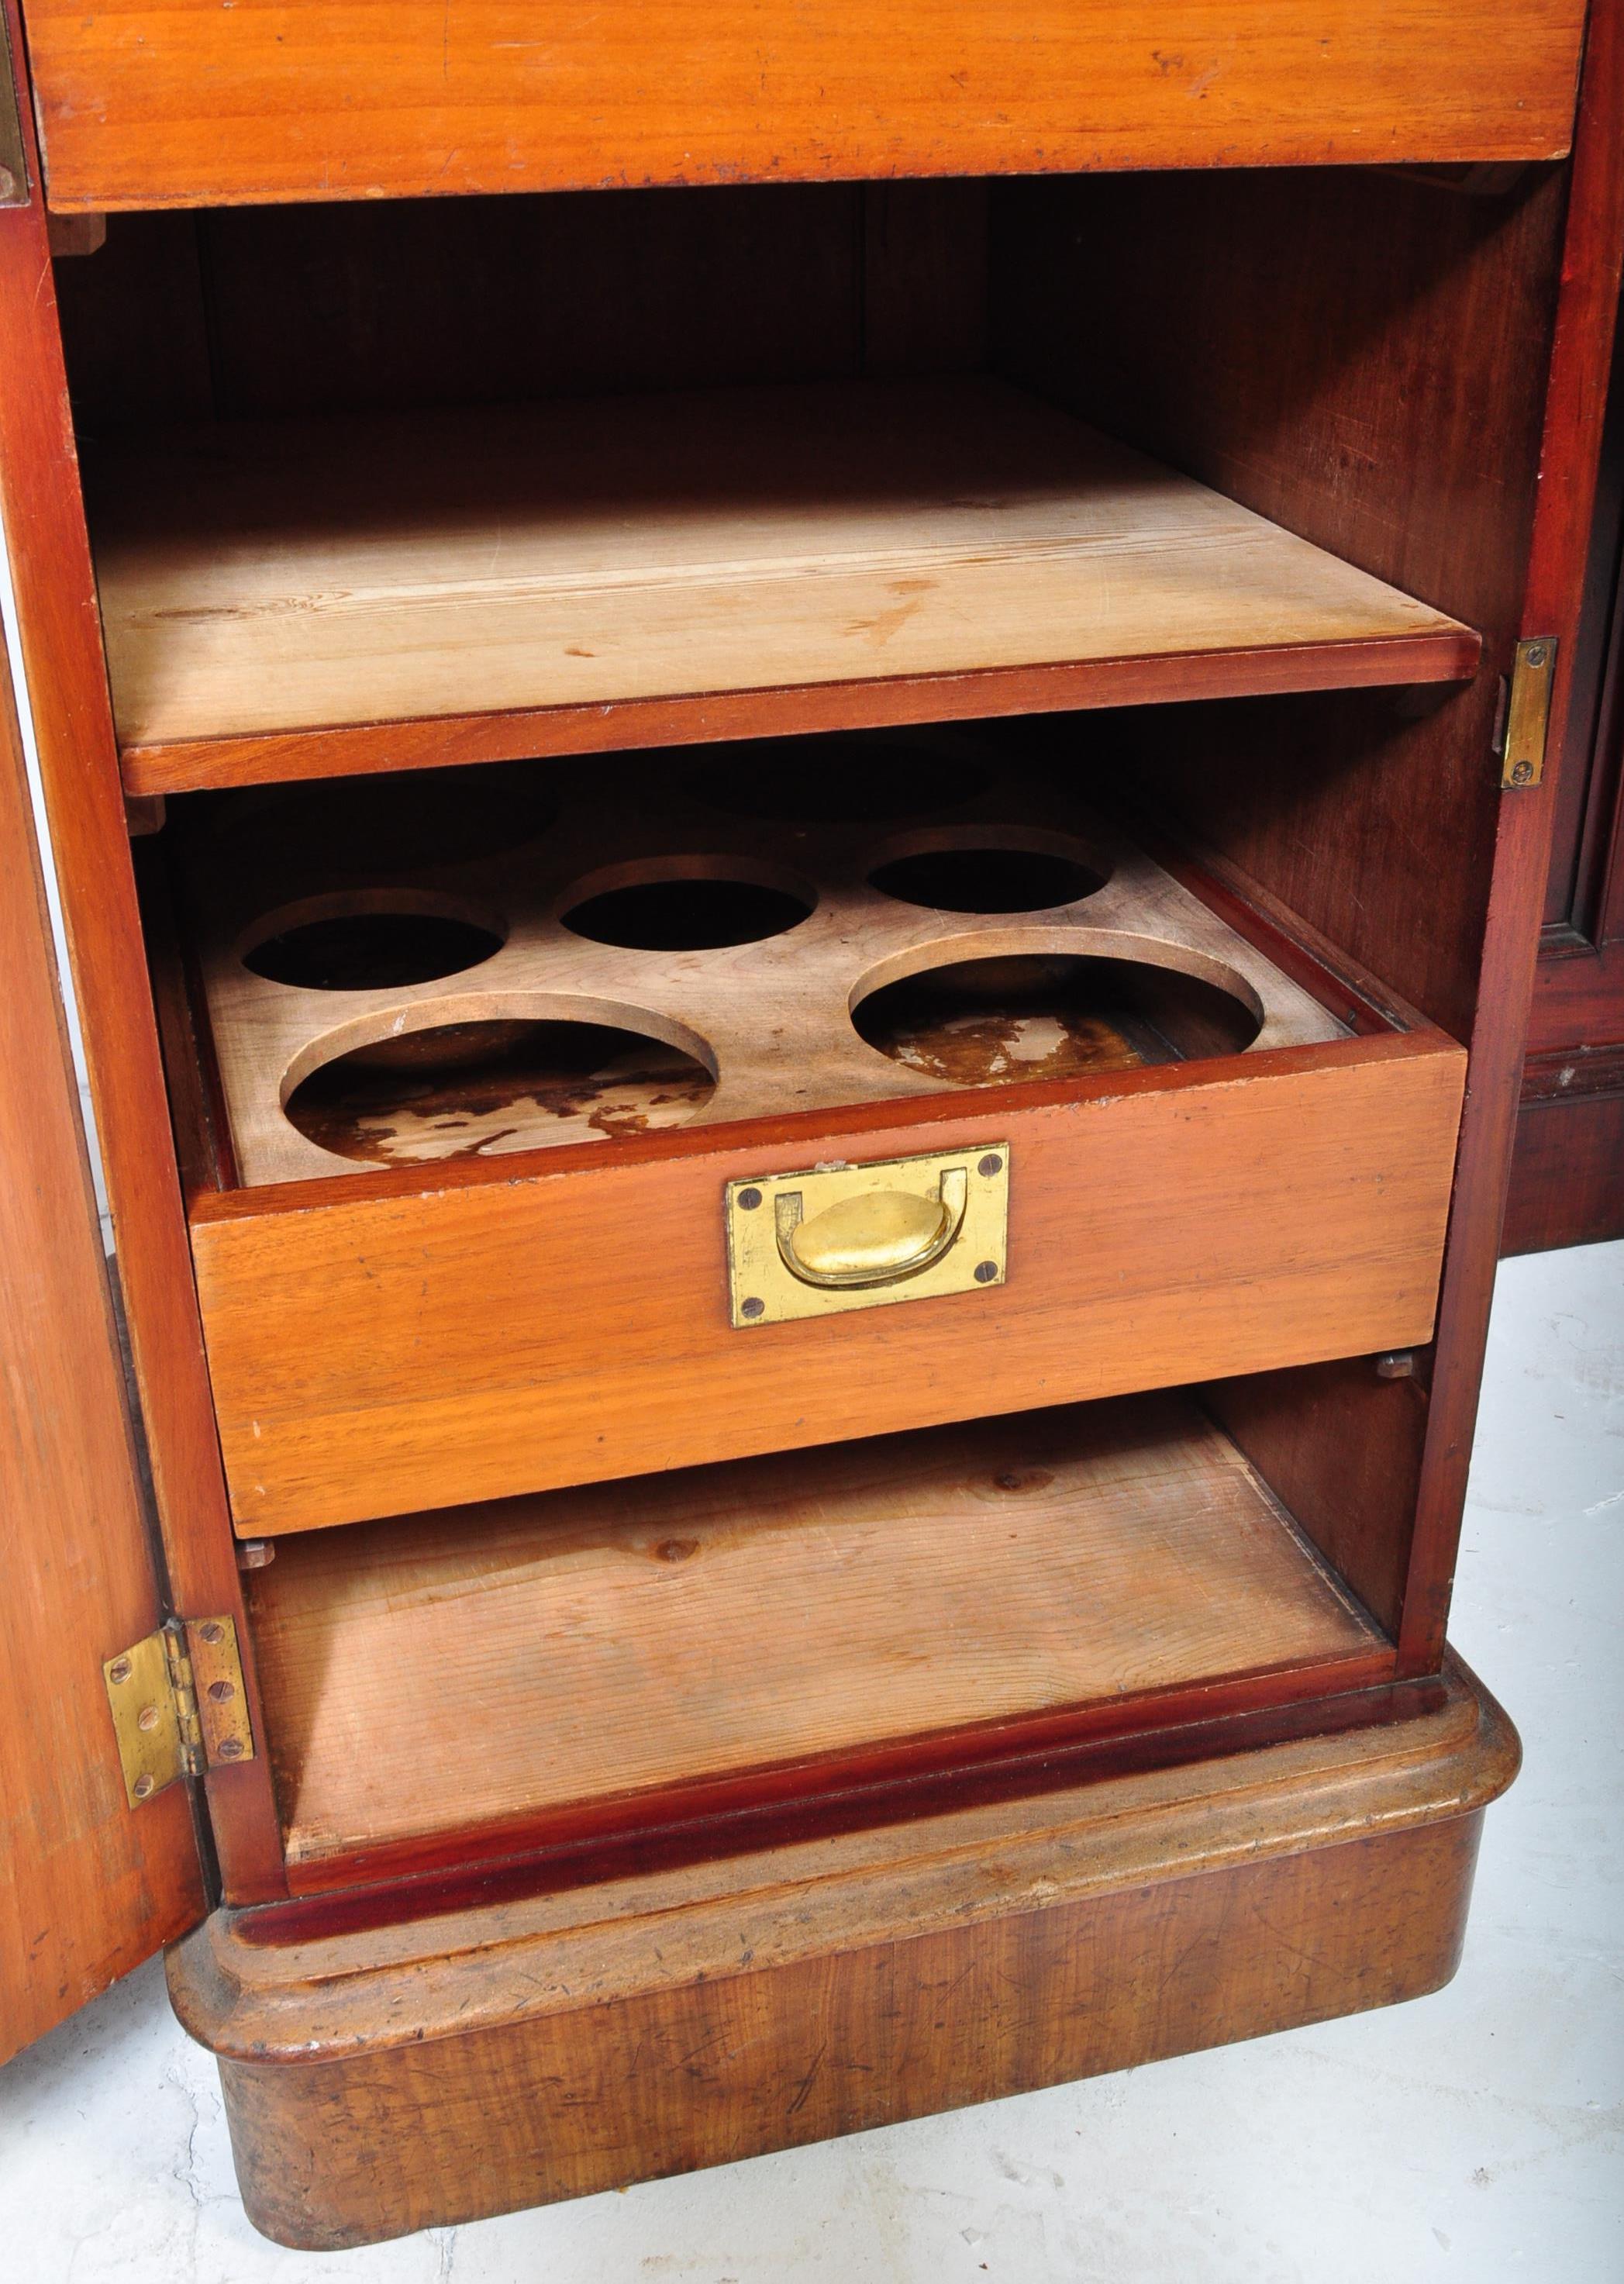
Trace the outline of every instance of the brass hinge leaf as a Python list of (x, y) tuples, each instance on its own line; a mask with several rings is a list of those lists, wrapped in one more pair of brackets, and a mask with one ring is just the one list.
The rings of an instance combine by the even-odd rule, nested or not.
[(1507, 703), (1501, 779), (1502, 789), (1523, 790), (1537, 786), (1542, 779), (1558, 643), (1556, 637), (1526, 638), (1518, 643)]
[(103, 1663), (129, 1804), (135, 1808), (184, 1776), (200, 1776), (207, 1769), (255, 1757), (233, 1619), (223, 1616), (199, 1620), (169, 1619), (163, 1627)]

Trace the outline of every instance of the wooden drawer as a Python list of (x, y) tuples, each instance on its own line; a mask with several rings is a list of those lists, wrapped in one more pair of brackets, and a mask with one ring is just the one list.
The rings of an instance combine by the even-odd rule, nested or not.
[[(196, 1199), (192, 1238), (213, 1386), (237, 1524), (250, 1535), (293, 1529), (1421, 1342), (1430, 1337), (1463, 1083), (1464, 1054), (1440, 1034), (1420, 1031), (1146, 1069), (1068, 1087), (1024, 1087), (797, 1117), (740, 1139), (738, 1127), (575, 1146), (516, 1159), (272, 1186)], [(868, 1163), (996, 1142), (1010, 1154), (1007, 1279), (986, 1287), (816, 1319), (738, 1327), (730, 1320), (723, 1189), (833, 1159)]]
[(1309, 10), (1298, 0), (1029, 0), (1016, 9), (988, 0), (903, 0), (885, 11), (829, 0), (789, 11), (772, 0), (683, 0), (655, 11), (634, 0), (556, 0), (542, 15), (519, 0), (480, 0), (457, 9), (369, 0), (305, 0), (222, 8), (195, 0), (133, 0), (113, 10), (32, 0), (25, 16), (51, 203), (59, 210), (677, 183), (1357, 161), (1493, 161), (1552, 157), (1569, 147), (1583, 12), (1581, 0), (1327, 0)]
[(249, 1535), (324, 1526), (1406, 1346), (1430, 1337), (1462, 1089), (1463, 1052), (1214, 875), (1082, 803), (1065, 775), (1021, 768), (1003, 740), (960, 731), (634, 755), (574, 771), (528, 765), (230, 794), (176, 826), (172, 860), (215, 1144), (215, 1184), (193, 1194), (191, 1227), (206, 1342), (235, 1521)]

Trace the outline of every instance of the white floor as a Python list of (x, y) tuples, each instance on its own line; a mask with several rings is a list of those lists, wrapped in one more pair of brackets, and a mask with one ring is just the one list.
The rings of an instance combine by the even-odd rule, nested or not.
[(1483, 2284), (1619, 2284), (1624, 2278), (1624, 1925), (1620, 1925), (1620, 1542), (1624, 1540), (1624, 1244), (1516, 1261), (1502, 1271), (1453, 1631), (1457, 1647), (1513, 1711), (1527, 1748), (1523, 1777), (1489, 1817), (1465, 1963), (1451, 1988), (1419, 2004), (675, 2181), (340, 2256), (285, 2253), (254, 2235), (237, 2204), (214, 2068), (174, 2024), (153, 1965), (0, 2074), (0, 2277), (8, 2284), (295, 2284), (387, 2279), (389, 2284), (1396, 2284), (1448, 2277)]

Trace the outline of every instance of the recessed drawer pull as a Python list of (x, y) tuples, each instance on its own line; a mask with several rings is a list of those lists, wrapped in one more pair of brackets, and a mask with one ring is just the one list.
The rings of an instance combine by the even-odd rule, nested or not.
[(858, 1164), (841, 1162), (728, 1184), (725, 1206), (730, 1322), (737, 1330), (902, 1302), (984, 1292), (1005, 1280), (1010, 1146), (1000, 1141), (962, 1146), (948, 1153)]
[(942, 1169), (934, 1196), (887, 1188), (872, 1189), (842, 1200), (805, 1221), (800, 1191), (780, 1192), (774, 1203), (778, 1254), (792, 1274), (805, 1284), (835, 1290), (871, 1288), (914, 1277), (942, 1258), (956, 1240), (963, 1227), (968, 1197), (967, 1170), (963, 1166)]

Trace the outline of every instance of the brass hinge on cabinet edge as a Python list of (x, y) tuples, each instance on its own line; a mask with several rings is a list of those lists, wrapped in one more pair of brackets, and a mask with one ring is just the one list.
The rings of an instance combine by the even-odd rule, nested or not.
[(1502, 789), (1527, 789), (1542, 782), (1558, 645), (1556, 637), (1532, 637), (1518, 642), (1506, 708), (1501, 780)]
[(0, 207), (28, 204), (27, 170), (22, 129), (20, 94), (6, 19), (0, 13)]
[(183, 1776), (199, 1777), (208, 1767), (252, 1760), (255, 1756), (233, 1620), (224, 1616), (198, 1620), (169, 1619), (161, 1628), (105, 1662), (103, 1669), (129, 1806), (137, 1806)]

